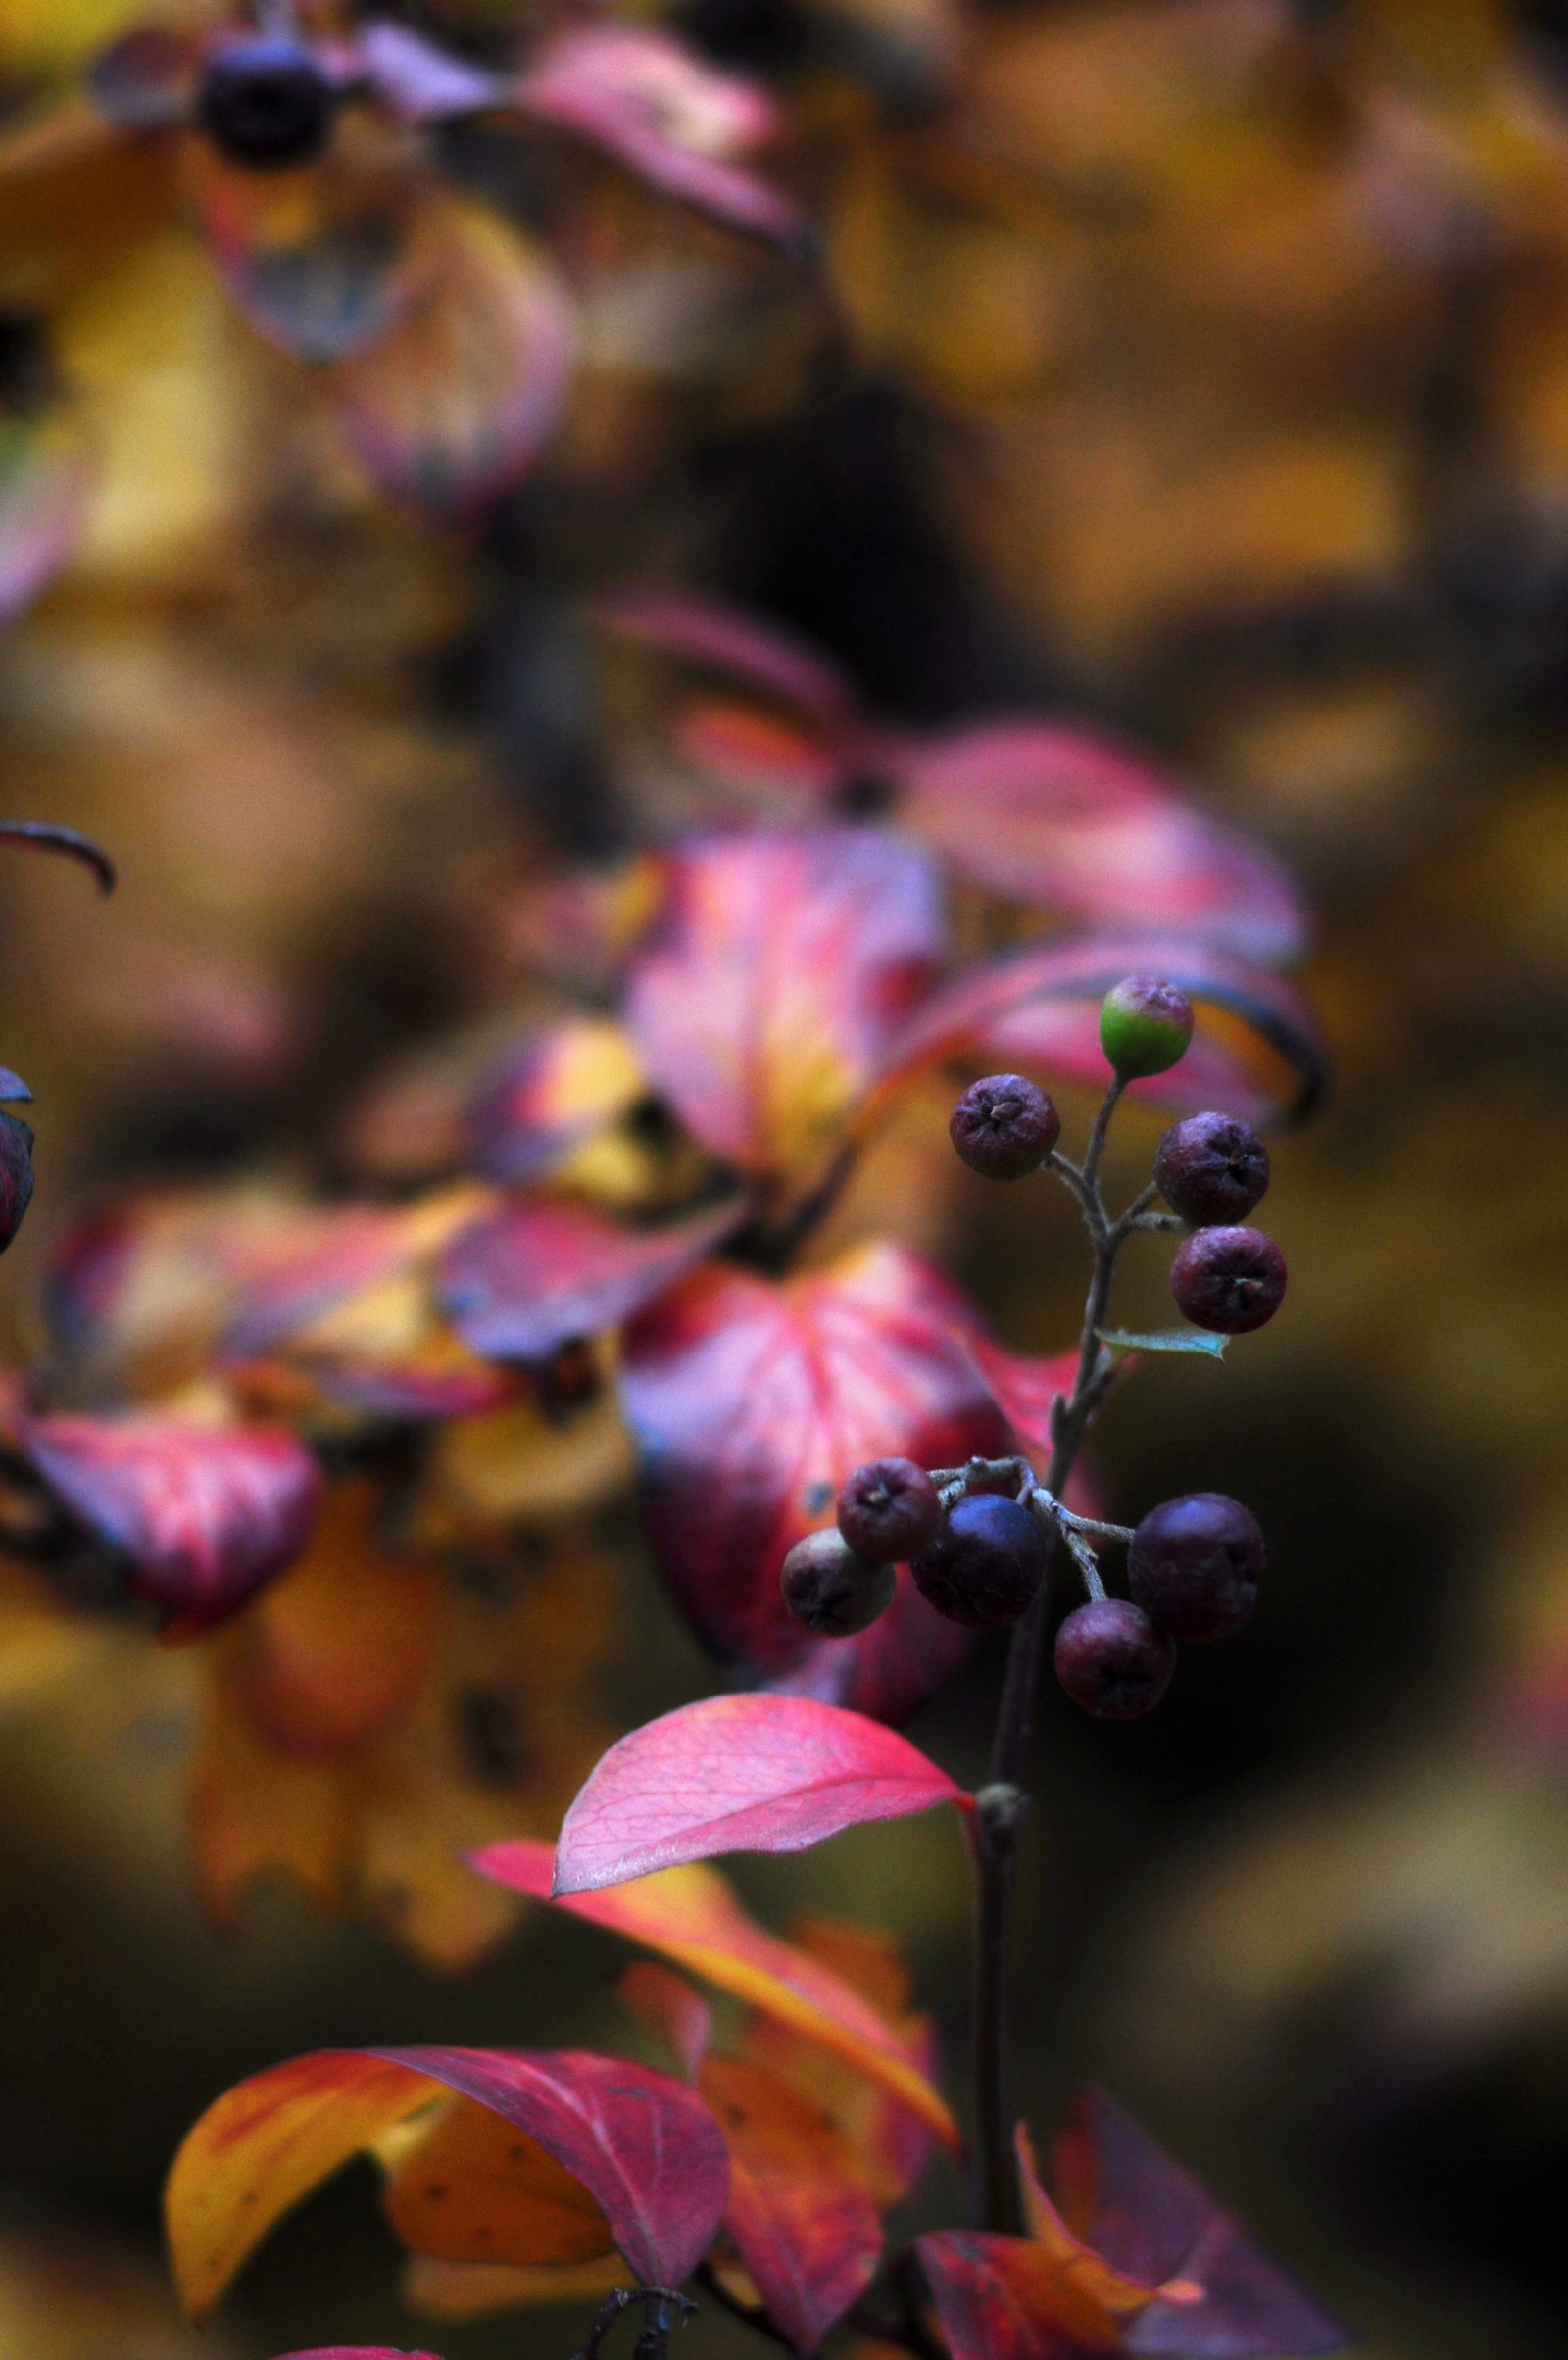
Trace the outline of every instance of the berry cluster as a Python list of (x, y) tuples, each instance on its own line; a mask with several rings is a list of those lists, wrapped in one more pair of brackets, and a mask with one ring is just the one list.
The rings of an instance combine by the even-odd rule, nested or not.
[[(1250, 1617), (1265, 1557), (1261, 1529), (1241, 1502), (1211, 1492), (1164, 1500), (1133, 1530), (1073, 1514), (1021, 1457), (930, 1471), (904, 1457), (886, 1457), (856, 1469), (839, 1494), (836, 1525), (802, 1539), (785, 1559), (781, 1584), (790, 1614), (818, 1636), (845, 1637), (867, 1629), (891, 1604), (901, 1562), (930, 1605), (950, 1620), (979, 1630), (1017, 1624), (1043, 1598), (1054, 1548), (1060, 1541), (1082, 1572), (1090, 1599), (1066, 1615), (1055, 1638), (1054, 1668), (1063, 1691), (1092, 1715), (1116, 1720), (1139, 1718), (1161, 1699), (1175, 1668), (1177, 1646), (1231, 1636)], [(1099, 1192), (1098, 1159), (1110, 1114), (1125, 1084), (1165, 1071), (1184, 1056), (1194, 1028), (1193, 1007), (1176, 984), (1149, 975), (1118, 983), (1102, 1003), (1100, 1038), (1114, 1077), (1081, 1168), (1056, 1153), (1062, 1122), (1051, 1099), (1023, 1075), (997, 1074), (972, 1084), (955, 1106), (949, 1129), (959, 1158), (984, 1177), (1011, 1182), (1049, 1165), (1078, 1196), (1096, 1247), (1097, 1263), (1077, 1388), (1054, 1413), (1053, 1482), (1058, 1485), (1114, 1367), (1100, 1326), (1116, 1253), (1133, 1228), (1188, 1229), (1170, 1271), (1176, 1304), (1195, 1326), (1222, 1335), (1249, 1333), (1272, 1318), (1286, 1292), (1286, 1264), (1272, 1238), (1245, 1224), (1269, 1186), (1269, 1153), (1250, 1125), (1217, 1111), (1177, 1121), (1159, 1140), (1152, 1185), (1113, 1223)], [(1106, 1595), (1095, 1549), (1106, 1543), (1126, 1545), (1126, 1598)], [(1171, 1214), (1143, 1211), (1157, 1191)]]

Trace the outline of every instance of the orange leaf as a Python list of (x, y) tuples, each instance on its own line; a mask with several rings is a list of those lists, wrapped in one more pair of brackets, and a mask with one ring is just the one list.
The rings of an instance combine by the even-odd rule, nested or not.
[(527, 2135), (475, 2101), (460, 2098), (440, 2111), (401, 2157), (383, 2192), (384, 2207), (399, 2237), (415, 2251), (449, 2262), (561, 2265), (592, 2262), (613, 2251), (613, 2240), (603, 2211), (578, 2181)]
[(1088, 2350), (1113, 2350), (1119, 2347), (1123, 2326), (1151, 2301), (1152, 2288), (1116, 2269), (1076, 2235), (1043, 2188), (1028, 2129), (1020, 2122), (1014, 2135), (1020, 2182), (1029, 2233), (1049, 2267), (1050, 2278), (1038, 2278), (1037, 2292), (1051, 2317)]

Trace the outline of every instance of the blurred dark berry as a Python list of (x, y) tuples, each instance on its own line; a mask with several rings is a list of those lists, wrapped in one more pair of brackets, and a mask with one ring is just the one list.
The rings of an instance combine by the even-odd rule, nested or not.
[(1170, 1638), (1188, 1643), (1226, 1637), (1245, 1625), (1254, 1606), (1265, 1554), (1262, 1530), (1248, 1509), (1233, 1499), (1214, 1492), (1173, 1498), (1152, 1509), (1139, 1524), (1128, 1552), (1128, 1586), (1134, 1602)]
[(4, 1252), (15, 1238), (31, 1201), (34, 1183), (31, 1155), (34, 1134), (25, 1120), (0, 1111), (0, 1252)]
[(928, 1602), (948, 1619), (972, 1628), (1001, 1627), (1018, 1621), (1035, 1598), (1046, 1572), (1048, 1553), (1045, 1538), (1033, 1515), (1015, 1500), (994, 1495), (972, 1495), (956, 1503), (938, 1540), (911, 1561), (912, 1578)]
[(1238, 1226), (1201, 1228), (1184, 1242), (1172, 1262), (1170, 1288), (1179, 1308), (1195, 1325), (1211, 1332), (1235, 1334), (1250, 1333), (1272, 1319), (1286, 1294), (1287, 1272), (1284, 1257), (1271, 1238), (1254, 1228)]
[(873, 1564), (906, 1562), (937, 1540), (943, 1526), (943, 1511), (938, 1491), (928, 1472), (910, 1459), (896, 1456), (873, 1461), (854, 1471), (840, 1492), (837, 1510), (838, 1529), (849, 1549)]
[(1194, 1227), (1244, 1221), (1265, 1195), (1270, 1177), (1270, 1158), (1262, 1139), (1246, 1123), (1219, 1112), (1199, 1112), (1172, 1126), (1162, 1137), (1155, 1155), (1154, 1177), (1161, 1194), (1176, 1212)]
[(957, 1102), (950, 1119), (950, 1134), (958, 1156), (975, 1172), (994, 1180), (1015, 1180), (1037, 1170), (1055, 1146), (1061, 1130), (1060, 1117), (1051, 1098), (1029, 1079), (1015, 1074), (998, 1074), (976, 1081)]
[(257, 170), (281, 170), (309, 163), (324, 151), (336, 112), (336, 92), (308, 47), (288, 37), (257, 36), (230, 41), (212, 58), (204, 74), (197, 100), (198, 122), (217, 149), (231, 162)]
[(840, 1638), (864, 1630), (884, 1612), (894, 1597), (897, 1577), (892, 1564), (874, 1564), (854, 1553), (836, 1528), (825, 1528), (805, 1537), (788, 1551), (781, 1573), (781, 1589), (790, 1616), (817, 1636)]
[(1107, 993), (1101, 1009), (1100, 1034), (1102, 1051), (1116, 1074), (1125, 1080), (1154, 1076), (1174, 1066), (1185, 1054), (1192, 1038), (1195, 1018), (1190, 999), (1176, 984), (1151, 975), (1137, 975), (1122, 980)]
[(1087, 1712), (1102, 1718), (1124, 1721), (1141, 1717), (1158, 1704), (1168, 1687), (1176, 1662), (1176, 1645), (1137, 1606), (1119, 1598), (1089, 1601), (1066, 1617), (1057, 1633), (1054, 1653), (1055, 1675), (1066, 1694)]

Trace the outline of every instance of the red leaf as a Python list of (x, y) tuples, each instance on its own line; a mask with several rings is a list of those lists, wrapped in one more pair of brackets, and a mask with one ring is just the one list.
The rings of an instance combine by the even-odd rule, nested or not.
[(851, 1826), (917, 1813), (949, 1800), (969, 1808), (968, 1797), (946, 1773), (903, 1738), (864, 1716), (802, 1697), (753, 1695), (714, 1697), (679, 1708), (629, 1734), (603, 1756), (567, 1811), (557, 1849), (555, 1891), (563, 1895), (613, 1885), (670, 1866), (741, 1849), (785, 1852), (806, 1848)]
[(889, 766), (904, 791), (902, 819), (941, 849), (959, 873), (1007, 898), (1034, 903), (1079, 918), (1168, 928), (1268, 962), (1299, 956), (1306, 936), (1303, 912), (1280, 862), (1174, 792), (1144, 762), (1085, 730), (1022, 717), (975, 725), (939, 736), (904, 739), (889, 747)]
[(262, 1425), (219, 1430), (158, 1415), (103, 1416), (61, 1415), (27, 1419), (19, 1430), (23, 1449), (43, 1479), (78, 1519), (132, 1561), (134, 1593), (178, 1616), (188, 1632), (207, 1628), (226, 1617), (300, 1555), (308, 1542), (322, 1496), (322, 1476), (316, 1458), (291, 1432)]
[[(783, 1606), (778, 1574), (789, 1546), (830, 1516), (838, 1489), (855, 1466), (876, 1455), (902, 1452), (933, 1466), (1006, 1448), (1007, 1433), (962, 1340), (974, 1316), (946, 1280), (899, 1247), (884, 1241), (859, 1249), (829, 1270), (778, 1284), (717, 1266), (700, 1271), (643, 1313), (628, 1335), (621, 1379), (625, 1407), (642, 1451), (643, 1514), (660, 1571), (704, 1640), (723, 1659), (781, 1671), (806, 1661), (811, 1647)], [(939, 1639), (910, 1604), (886, 1637), (861, 1655), (941, 1652)]]
[(963, 1051), (999, 1064), (1015, 1062), (1053, 1078), (1102, 1090), (1110, 1075), (1099, 1041), (1099, 1009), (1105, 990), (1130, 972), (1155, 972), (1181, 985), (1194, 1000), (1199, 1025), (1185, 1057), (1165, 1074), (1132, 1085), (1133, 1095), (1174, 1112), (1219, 1106), (1252, 1122), (1301, 1118), (1319, 1103), (1328, 1082), (1325, 1056), (1313, 1019), (1299, 993), (1273, 972), (1179, 937), (1097, 934), (1051, 938), (958, 975), (920, 1008), (889, 1052), (883, 1087), (891, 1086), (916, 1067)]
[(1167, 2360), (1275, 2360), (1341, 2349), (1349, 2339), (1344, 2329), (1308, 2298), (1249, 2237), (1241, 2225), (1103, 2093), (1090, 2092), (1059, 2153), (1058, 2176), (1081, 2186), (1095, 2182), (1097, 2201), (1087, 2239), (1112, 2266), (1155, 2289), (1155, 2297), (1126, 2332), (1123, 2344), (1128, 2351)]
[(1055, 2323), (1046, 2299), (1051, 2284), (1051, 2266), (1044, 2252), (1028, 2240), (984, 2233), (955, 2231), (930, 2234), (917, 2238), (915, 2248), (929, 2284), (944, 2335), (954, 2360), (1077, 2360), (1085, 2348)]
[(467, 1112), (467, 1126), (480, 1168), (489, 1178), (513, 1184), (535, 1181), (565, 1161), (577, 1148), (625, 1116), (648, 1092), (647, 1079), (621, 1027), (607, 1018), (572, 1015), (528, 1036), (483, 1074)]
[(489, 1845), (470, 1860), (480, 1874), (658, 1951), (851, 2067), (956, 2150), (960, 2143), (951, 2113), (928, 2076), (924, 2046), (917, 2051), (862, 1993), (830, 1965), (756, 1924), (739, 1905), (720, 1871), (697, 1863), (597, 1892), (563, 1894), (554, 1892), (554, 1847), (535, 1840), (519, 1839)]
[(420, 296), (373, 345), (340, 362), (331, 378), (344, 432), (381, 489), (442, 517), (468, 517), (524, 474), (562, 416), (575, 360), (575, 323), (564, 287), (545, 252), (478, 207), (430, 200), (426, 205), (438, 248)]
[(633, 1960), (617, 1979), (616, 1991), (623, 2003), (658, 2036), (678, 2060), (686, 2080), (696, 2082), (711, 2041), (712, 2010), (683, 1976), (654, 1959)]
[(881, 1065), (895, 1031), (928, 982), (943, 945), (943, 921), (935, 873), (919, 849), (884, 831), (864, 828), (823, 828), (702, 840), (671, 859), (665, 914), (634, 964), (628, 1010), (630, 1027), (648, 1069), (703, 1143), (746, 1171), (788, 1170), (821, 1152)]
[(969, 1337), (969, 1348), (984, 1381), (1024, 1452), (1048, 1460), (1052, 1450), (1051, 1412), (1054, 1401), (1071, 1395), (1077, 1375), (1078, 1353), (1074, 1352), (1041, 1357), (1015, 1354), (976, 1331)]
[(732, 1199), (719, 1208), (684, 1223), (649, 1231), (629, 1230), (572, 1204), (543, 1201), (514, 1205), (473, 1223), (454, 1237), (441, 1261), (440, 1284), (444, 1311), (468, 1348), (488, 1357), (526, 1362), (542, 1362), (567, 1342), (613, 1328), (684, 1277), (744, 1217), (746, 1206)]
[(728, 2058), (712, 2058), (704, 2069), (701, 2088), (724, 2132), (731, 2159), (730, 2193), (724, 2224), (773, 2319), (799, 2352), (809, 2353), (863, 2291), (875, 2272), (882, 2248), (881, 2223), (842, 2132), (818, 2107), (756, 2065)]
[(783, 192), (727, 160), (769, 137), (778, 122), (771, 101), (756, 84), (712, 70), (666, 33), (650, 26), (601, 25), (564, 33), (548, 46), (514, 91), (514, 103), (525, 111), (574, 132), (611, 154), (651, 185), (741, 229), (791, 245), (801, 241), (808, 225), (799, 208)]
[(829, 732), (848, 730), (856, 724), (859, 698), (849, 676), (812, 643), (777, 622), (716, 602), (662, 592), (629, 589), (597, 598), (590, 611), (594, 618), (613, 633), (683, 659), (798, 709)]

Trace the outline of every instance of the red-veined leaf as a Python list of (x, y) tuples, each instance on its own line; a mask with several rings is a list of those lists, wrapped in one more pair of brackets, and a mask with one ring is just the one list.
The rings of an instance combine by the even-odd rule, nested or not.
[[(1057, 2183), (1075, 2193), (1061, 2207), (1071, 2224), (1111, 2267), (1150, 2287), (1154, 2297), (1124, 2333), (1124, 2349), (1160, 2360), (1279, 2360), (1340, 2349), (1349, 2340), (1344, 2329), (1309, 2298), (1249, 2237), (1241, 2225), (1103, 2093), (1089, 2092), (1055, 2156)], [(1086, 2230), (1081, 2216), (1093, 2205)]]
[(851, 678), (820, 649), (779, 622), (717, 602), (662, 591), (626, 589), (598, 597), (589, 610), (593, 619), (612, 632), (740, 682), (773, 700), (793, 706), (829, 733), (847, 732), (858, 724), (858, 697)]
[(1081, 2360), (1084, 2347), (1056, 2323), (1048, 2302), (1053, 2274), (1047, 2255), (1029, 2240), (987, 2233), (955, 2231), (929, 2234), (916, 2240), (915, 2248), (928, 2283), (952, 2360)]
[(504, 103), (507, 87), (498, 76), (465, 59), (454, 57), (404, 25), (386, 21), (370, 23), (359, 30), (354, 43), (354, 62), (383, 103), (408, 123), (422, 123), (487, 110)]
[(732, 1850), (795, 1851), (855, 1825), (918, 1813), (948, 1800), (968, 1808), (970, 1800), (949, 1776), (900, 1735), (865, 1716), (803, 1697), (756, 1694), (709, 1698), (677, 1709), (630, 1733), (603, 1756), (567, 1811), (556, 1851), (556, 1889), (564, 1894), (592, 1890)]
[(120, 1416), (56, 1415), (27, 1419), (20, 1428), (21, 1447), (45, 1483), (81, 1522), (130, 1560), (135, 1594), (172, 1613), (187, 1633), (205, 1629), (227, 1616), (303, 1552), (323, 1494), (319, 1464), (296, 1436), (280, 1428), (250, 1426), (229, 1429), (201, 1426), (164, 1415)]
[(480, 1219), (455, 1236), (442, 1258), (440, 1280), (442, 1305), (458, 1334), (472, 1351), (493, 1358), (528, 1362), (544, 1361), (565, 1343), (615, 1327), (688, 1274), (745, 1216), (746, 1203), (732, 1199), (717, 1209), (678, 1224), (646, 1231), (630, 1230), (569, 1202), (521, 1202)]
[(710, 2058), (703, 2069), (701, 2089), (724, 2133), (730, 2153), (730, 2194), (723, 2224), (772, 2316), (798, 2352), (810, 2353), (864, 2289), (875, 2272), (883, 2244), (880, 2221), (841, 2129), (821, 2109), (757, 2065), (730, 2058)]
[(472, 1856), (471, 1866), (499, 1883), (644, 1944), (801, 2035), (881, 2088), (954, 2148), (959, 2139), (950, 2111), (896, 2027), (829, 1965), (756, 1924), (742, 1909), (720, 1872), (696, 1863), (605, 1890), (564, 1895), (554, 1893), (555, 1852), (548, 1844), (520, 1838), (491, 1845)]
[(568, 296), (546, 253), (482, 209), (447, 200), (429, 209), (439, 224), (435, 262), (416, 300), (407, 306), (389, 331), (337, 365), (331, 379), (341, 424), (360, 458), (382, 489), (439, 516), (469, 516), (524, 473), (561, 416), (575, 362), (575, 328)]
[(920, 1008), (889, 1051), (884, 1088), (923, 1063), (961, 1052), (1100, 1091), (1110, 1077), (1099, 1040), (1099, 1011), (1105, 990), (1129, 973), (1156, 973), (1178, 983), (1194, 1001), (1198, 1021), (1193, 1043), (1180, 1062), (1163, 1075), (1132, 1084), (1132, 1095), (1180, 1113), (1217, 1106), (1253, 1122), (1301, 1118), (1318, 1104), (1328, 1084), (1325, 1052), (1302, 995), (1273, 972), (1181, 937), (1102, 934), (1051, 938), (957, 975)]
[[(900, 1452), (933, 1466), (1006, 1448), (1007, 1428), (979, 1376), (963, 1337), (974, 1317), (961, 1297), (928, 1266), (888, 1241), (859, 1248), (830, 1269), (779, 1284), (717, 1266), (698, 1271), (643, 1313), (629, 1332), (621, 1374), (622, 1398), (641, 1451), (643, 1516), (661, 1573), (704, 1640), (722, 1658), (781, 1672), (807, 1660), (812, 1646), (786, 1612), (778, 1587), (782, 1559), (796, 1540), (830, 1518), (838, 1489), (856, 1466), (874, 1456)], [(937, 1639), (908, 1605), (889, 1651), (937, 1649)]]
[(480, 1169), (490, 1178), (513, 1184), (537, 1180), (567, 1158), (584, 1142), (622, 1119), (648, 1093), (648, 1080), (622, 1027), (609, 1018), (575, 1014), (527, 1037), (483, 1074), (467, 1112), (467, 1129)]
[(1007, 898), (1041, 905), (1079, 919), (1148, 925), (1209, 941), (1251, 959), (1278, 962), (1300, 955), (1305, 939), (1304, 913), (1281, 864), (1240, 833), (1207, 816), (1134, 756), (1083, 729), (1018, 717), (890, 743), (885, 760), (903, 794), (901, 818), (943, 852), (959, 873)]
[(944, 923), (935, 872), (917, 847), (880, 830), (843, 827), (704, 839), (671, 857), (665, 913), (634, 962), (628, 1005), (629, 1027), (648, 1070), (703, 1144), (749, 1172), (788, 1170), (821, 1152), (884, 1060), (891, 1039), (929, 980), (944, 943)]
[(678, 2060), (686, 2080), (696, 2082), (711, 2041), (712, 2010), (683, 1976), (656, 1960), (638, 1959), (628, 1965), (617, 1979), (616, 1991), (623, 2003), (660, 2038)]
[(109, 856), (92, 838), (74, 828), (56, 823), (33, 821), (0, 821), (0, 842), (12, 842), (61, 854), (81, 863), (96, 877), (103, 893), (107, 895), (114, 891), (118, 873)]
[(414, 2048), (320, 2051), (253, 2077), (218, 2099), (186, 2137), (171, 2172), (165, 2206), (176, 2278), (189, 2310), (208, 2310), (256, 2245), (287, 2209), (363, 2147), (445, 2090), (476, 2101), (520, 2130), (580, 2182), (603, 2210), (628, 2266), (647, 2284), (679, 2284), (705, 2252), (721, 2219), (729, 2176), (723, 2139), (705, 2105), (683, 2083), (635, 2065), (580, 2052)]
[(653, 26), (606, 24), (566, 31), (548, 45), (514, 90), (514, 103), (525, 112), (569, 130), (608, 152), (649, 184), (743, 230), (793, 246), (804, 241), (808, 223), (798, 206), (781, 191), (730, 160), (767, 139), (778, 123), (773, 103), (757, 85), (707, 66), (671, 35)]

